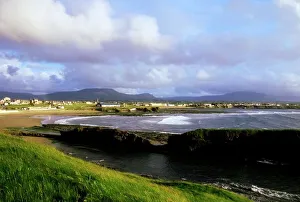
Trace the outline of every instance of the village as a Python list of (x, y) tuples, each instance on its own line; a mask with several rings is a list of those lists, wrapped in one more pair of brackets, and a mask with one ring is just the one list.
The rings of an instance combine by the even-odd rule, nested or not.
[(300, 105), (293, 103), (264, 103), (254, 102), (250, 103), (244, 102), (237, 102), (233, 103), (223, 102), (114, 102), (103, 102), (99, 101), (99, 99), (91, 101), (58, 101), (46, 100), (32, 99), (28, 100), (16, 99), (12, 99), (8, 97), (5, 97), (0, 100), (0, 110), (52, 110), (85, 109), (89, 107), (100, 108), (105, 108), (126, 109), (131, 112), (149, 107), (150, 108), (185, 108), (220, 109), (228, 109), (232, 108), (247, 109), (294, 109), (300, 108)]

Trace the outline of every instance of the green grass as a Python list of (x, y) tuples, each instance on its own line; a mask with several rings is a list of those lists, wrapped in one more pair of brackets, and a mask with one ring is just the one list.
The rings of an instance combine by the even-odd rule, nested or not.
[(64, 105), (64, 109), (67, 110), (95, 110), (96, 108), (95, 104), (78, 103), (77, 103), (70, 105)]
[(211, 202), (242, 201), (250, 201), (242, 196), (223, 190), (209, 186), (190, 183), (176, 182), (170, 182), (159, 180), (154, 180), (127, 173), (123, 173), (102, 167), (65, 155), (53, 148), (26, 142), (19, 138), (6, 135), (0, 135), (0, 201), (10, 202), (11, 201), (101, 201), (131, 202), (132, 201), (140, 202), (145, 201), (149, 202), (158, 201), (180, 202), (183, 201), (207, 201)]

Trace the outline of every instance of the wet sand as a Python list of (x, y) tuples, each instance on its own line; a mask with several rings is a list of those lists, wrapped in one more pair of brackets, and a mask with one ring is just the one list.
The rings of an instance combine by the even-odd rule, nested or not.
[(41, 121), (43, 120), (36, 118), (32, 118), (32, 115), (26, 114), (0, 114), (0, 130), (2, 130), (9, 127), (26, 127), (37, 126), (41, 125)]
[[(60, 111), (56, 110), (58, 111), (27, 111), (0, 113), (0, 131), (5, 132), (3, 131), (5, 128), (16, 127), (25, 127), (40, 126), (42, 121), (46, 119), (47, 119), (48, 123), (52, 120), (51, 116), (59, 116), (90, 115), (99, 114), (99, 112), (91, 111), (66, 111), (62, 110)], [(42, 137), (22, 137), (24, 140), (41, 144), (51, 145), (52, 144), (52, 140)]]
[(46, 116), (48, 120), (51, 116), (51, 115), (55, 116), (59, 116), (88, 115), (101, 115), (101, 113), (94, 111), (69, 111), (60, 110), (62, 111), (56, 110), (58, 111), (24, 111), (9, 113), (0, 113), (0, 130), (2, 130), (8, 127), (28, 127), (37, 126), (41, 125), (41, 121), (45, 119)]

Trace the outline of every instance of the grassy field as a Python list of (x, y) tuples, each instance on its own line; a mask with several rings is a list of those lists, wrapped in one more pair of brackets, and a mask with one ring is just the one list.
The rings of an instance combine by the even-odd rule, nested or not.
[(171, 182), (149, 179), (127, 173), (123, 173), (107, 169), (66, 155), (50, 147), (27, 142), (19, 138), (0, 134), (0, 201), (105, 201), (118, 201), (123, 202), (140, 201), (167, 201), (171, 202), (190, 201), (194, 202), (197, 201), (222, 202), (231, 201), (250, 201), (242, 196), (223, 190), (209, 186), (182, 182)]

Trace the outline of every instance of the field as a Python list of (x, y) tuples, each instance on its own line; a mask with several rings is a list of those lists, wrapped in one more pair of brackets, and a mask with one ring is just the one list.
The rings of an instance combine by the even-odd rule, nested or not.
[(19, 138), (6, 135), (0, 135), (0, 201), (100, 201), (166, 201), (172, 201), (176, 202), (183, 201), (209, 201), (213, 202), (240, 201), (250, 201), (242, 196), (223, 190), (209, 186), (182, 182), (172, 182), (150, 179), (127, 173), (123, 173), (107, 169), (66, 155), (50, 147), (27, 142)]

